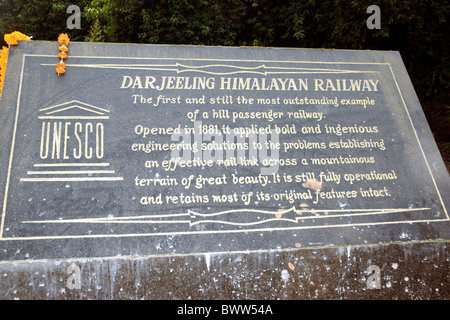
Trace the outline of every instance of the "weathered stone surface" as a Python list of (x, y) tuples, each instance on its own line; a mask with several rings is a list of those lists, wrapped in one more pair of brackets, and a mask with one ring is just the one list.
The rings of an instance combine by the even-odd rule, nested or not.
[[(131, 257), (104, 259), (82, 259), (1, 264), (0, 299), (99, 299), (136, 300), (147, 299), (218, 300), (269, 300), (288, 299), (301, 300), (334, 299), (371, 300), (379, 299), (410, 300), (427, 299), (440, 300), (449, 298), (449, 251), (446, 242), (429, 243), (387, 244), (368, 246), (329, 248), (317, 248), (264, 252), (207, 254), (183, 256)], [(379, 288), (374, 288), (369, 278), (374, 273), (375, 267), (379, 267)], [(75, 287), (76, 268), (79, 268), (79, 287)], [(177, 305), (173, 303), (168, 311), (176, 312)]]

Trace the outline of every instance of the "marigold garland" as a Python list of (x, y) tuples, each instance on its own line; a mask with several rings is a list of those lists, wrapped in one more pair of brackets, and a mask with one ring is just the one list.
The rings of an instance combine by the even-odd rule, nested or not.
[(62, 45), (63, 44), (67, 46), (69, 45), (70, 41), (70, 40), (67, 34), (65, 34), (61, 33), (58, 38), (58, 42)]
[(1, 99), (3, 88), (5, 77), (7, 61), (8, 57), (8, 52), (9, 54), (8, 48), (4, 47), (2, 47), (2, 49), (0, 51), (0, 101)]
[(18, 41), (27, 40), (31, 40), (31, 37), (28, 36), (18, 31), (15, 31), (9, 34), (5, 34), (4, 37), (5, 42), (9, 45), (17, 45), (18, 43)]
[[(5, 80), (6, 68), (9, 50), (7, 47), (3, 47), (0, 51), (0, 101), (2, 96), (3, 87)], [(32, 38), (18, 31), (14, 31), (14, 32), (7, 34), (4, 35), (4, 39), (8, 46), (14, 45), (18, 45), (18, 41), (28, 40), (32, 40), (30, 39)]]
[(60, 45), (59, 47), (60, 53), (59, 51), (58, 57), (60, 58), (60, 62), (56, 64), (56, 72), (58, 76), (63, 75), (66, 73), (66, 65), (64, 61), (68, 56), (67, 52), (69, 51), (68, 46), (70, 42), (70, 40), (67, 34), (65, 34), (61, 33), (58, 38), (58, 41)]

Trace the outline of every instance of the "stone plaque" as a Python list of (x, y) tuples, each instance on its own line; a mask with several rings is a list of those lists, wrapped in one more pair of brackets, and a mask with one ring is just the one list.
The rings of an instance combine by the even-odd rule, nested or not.
[(306, 248), (401, 243), (425, 243), (450, 239), (449, 216), (450, 180), (400, 56), (398, 52), (205, 47), (71, 43), (65, 76), (55, 74), (58, 49), (57, 42), (27, 41), (10, 50), (4, 92), (0, 106), (1, 155), (0, 190), (1, 197), (0, 260), (9, 261), (244, 252), (264, 252)]

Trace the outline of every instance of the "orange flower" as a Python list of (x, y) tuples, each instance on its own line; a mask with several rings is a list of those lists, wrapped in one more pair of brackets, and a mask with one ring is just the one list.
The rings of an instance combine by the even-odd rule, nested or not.
[(5, 42), (10, 45), (17, 45), (18, 43), (18, 41), (26, 40), (30, 40), (31, 38), (24, 34), (18, 31), (15, 31), (9, 34), (5, 34), (4, 37)]
[(4, 37), (5, 42), (10, 45), (17, 45), (18, 43), (16, 38), (11, 34), (5, 34)]
[(66, 53), (64, 52), (60, 52), (58, 55), (58, 57), (62, 59), (66, 59), (68, 57)]
[(65, 34), (61, 33), (58, 38), (58, 42), (62, 45), (63, 44), (67, 46), (69, 45), (70, 41), (70, 40), (67, 34)]
[(15, 31), (12, 33), (15, 38), (20, 41), (24, 40), (28, 40), (32, 39), (28, 36), (18, 31)]
[(56, 66), (58, 67), (56, 68), (61, 68), (65, 69), (66, 68), (66, 64), (63, 62), (59, 62)]
[(66, 45), (62, 44), (59, 48), (60, 51), (65, 52), (67, 53), (68, 51), (68, 49)]
[(3, 47), (0, 51), (0, 69), (2, 68), (3, 64), (3, 62), (6, 66), (6, 62), (8, 58), (8, 49), (5, 47)]
[(5, 79), (6, 68), (8, 56), (8, 48), (4, 47), (0, 50), (0, 99), (1, 101), (1, 96)]
[(56, 67), (56, 73), (59, 75), (65, 74), (66, 70), (65, 72), (65, 68), (61, 67)]

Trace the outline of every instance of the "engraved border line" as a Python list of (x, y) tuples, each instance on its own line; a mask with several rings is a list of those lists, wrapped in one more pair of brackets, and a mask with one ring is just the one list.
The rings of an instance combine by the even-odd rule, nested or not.
[[(275, 74), (328, 74), (369, 73), (379, 73), (379, 71), (352, 70), (332, 69), (310, 68), (300, 68), (278, 67), (267, 67), (263, 65), (256, 67), (245, 67), (230, 65), (215, 65), (193, 66), (186, 66), (178, 63), (167, 65), (135, 65), (133, 64), (129, 65), (109, 64), (70, 64), (71, 67), (95, 68), (106, 69), (146, 70), (159, 71), (170, 71), (178, 73), (191, 72), (195, 72), (216, 75), (227, 75), (248, 73), (264, 75)], [(203, 70), (198, 70), (201, 69), (211, 67), (226, 67), (238, 69), (243, 69), (239, 71), (217, 72)], [(283, 71), (254, 71), (258, 69), (282, 69)], [(183, 67), (187, 70), (180, 70), (175, 67)], [(53, 64), (40, 64), (44, 66), (53, 66)], [(177, 69), (170, 69), (166, 67), (174, 67)], [(298, 70), (296, 71), (285, 71), (286, 70)]]
[[(99, 58), (108, 59), (151, 60), (178, 60), (201, 61), (231, 61), (250, 62), (291, 63), (330, 64), (365, 65), (388, 65), (408, 116), (420, 148), (421, 148), (425, 161), (442, 205), (448, 219), (402, 221), (375, 223), (353, 224), (353, 226), (360, 225), (369, 225), (390, 224), (409, 223), (446, 221), (450, 220), (438, 188), (419, 140), (413, 123), (411, 119), (404, 99), (394, 74), (390, 63), (370, 62), (347, 62), (339, 61), (335, 62), (329, 61), (288, 61), (266, 60), (248, 60), (226, 59), (184, 58), (162, 58), (140, 57), (104, 57), (82, 56), (74, 56), (71, 58), (76, 58), (99, 59)], [(67, 238), (106, 237), (120, 237), (146, 235), (163, 235), (161, 234), (136, 234), (132, 235), (128, 234), (104, 235), (70, 236), (33, 237), (11, 238), (4, 238), (3, 233), (8, 193), (9, 188), (11, 171), (18, 117), (20, 102), (20, 96), (22, 88), (25, 59), (27, 56), (42, 57), (54, 57), (50, 55), (23, 54), (18, 97), (12, 143), (6, 183), (1, 223), (0, 228), (0, 240), (14, 240), (37, 239), (54, 239)], [(314, 226), (310, 227), (278, 228), (271, 230), (284, 230), (304, 228), (316, 228)], [(328, 225), (325, 227), (345, 227), (352, 226), (352, 224), (347, 224), (343, 225)], [(233, 230), (220, 231), (216, 230), (211, 232), (219, 233), (228, 232), (237, 232)], [(259, 231), (256, 229), (241, 230), (238, 232), (250, 232)], [(172, 231), (166, 234), (174, 234)], [(192, 234), (192, 232), (188, 232), (185, 234)], [(263, 228), (261, 231), (268, 230)], [(321, 228), (325, 226), (316, 226)], [(202, 233), (211, 233), (203, 231)]]
[[(326, 227), (329, 228), (344, 228), (360, 226), (370, 226), (391, 224), (404, 224), (404, 221), (391, 221), (387, 222), (361, 223), (318, 226), (287, 227), (283, 228), (273, 228), (269, 230), (264, 228), (254, 229), (228, 230), (195, 231), (177, 232), (151, 233), (116, 234), (83, 235), (52, 236), (42, 236), (34, 237), (32, 236), (16, 238), (12, 237), (0, 238), (0, 241), (16, 241), (39, 240), (77, 239), (92, 238), (109, 238), (132, 237), (164, 236), (183, 235), (208, 234), (242, 233), (256, 232), (273, 231), (303, 230), (308, 229), (317, 229)], [(434, 220), (422, 220), (408, 221), (409, 224), (418, 223), (428, 223), (449, 221), (446, 219), (438, 219)]]
[(412, 120), (408, 109), (402, 93), (399, 86), (392, 68), (391, 64), (389, 62), (389, 67), (394, 81), (396, 85), (398, 91), (402, 102), (406, 113), (410, 122), (412, 128), (419, 147), (420, 149), (426, 165), (430, 174), (431, 178), (436, 190), (438, 196), (444, 211), (448, 221), (450, 218), (445, 205), (441, 196), (440, 192), (438, 188), (432, 172), (421, 143), (418, 136), (416, 129)]
[(2, 211), (2, 215), (0, 225), (0, 241), (3, 237), (3, 234), (6, 211), (8, 196), (9, 187), (11, 178), (11, 173), (14, 151), (15, 147), (15, 143), (19, 113), (21, 96), (22, 90), (23, 79), (24, 67), (26, 55), (24, 54), (22, 58), (22, 62), (20, 75), (19, 82), (19, 87), (17, 97), (16, 111), (12, 138), (10, 155), (7, 174), (5, 189), (4, 194), (4, 198)]
[[(22, 223), (42, 224), (49, 223), (104, 223), (149, 224), (153, 223), (157, 224), (166, 223), (189, 223), (191, 226), (206, 223), (218, 223), (240, 226), (247, 226), (261, 224), (274, 221), (286, 221), (296, 223), (301, 220), (331, 218), (348, 217), (374, 215), (430, 210), (432, 208), (403, 208), (381, 209), (363, 209), (341, 210), (314, 210), (314, 212), (307, 210), (299, 210), (294, 207), (283, 211), (270, 211), (254, 209), (244, 209), (228, 210), (210, 214), (201, 214), (190, 210), (186, 213), (159, 215), (155, 215), (128, 217), (85, 218), (77, 219), (69, 219), (65, 220), (61, 219), (55, 220), (22, 221)], [(274, 215), (283, 214), (293, 211), (295, 212), (300, 211), (314, 214), (310, 216), (299, 216), (294, 219), (282, 218), (273, 218), (255, 222), (245, 223), (238, 223), (220, 220), (202, 220), (194, 222), (190, 220), (181, 220), (177, 221), (171, 220), (147, 220), (143, 221), (138, 219), (155, 219), (181, 217), (190, 217), (192, 214), (197, 216), (210, 217), (232, 213), (236, 213), (241, 212), (245, 213), (250, 212)], [(343, 212), (358, 212), (353, 214), (315, 215), (314, 213), (319, 212)]]

